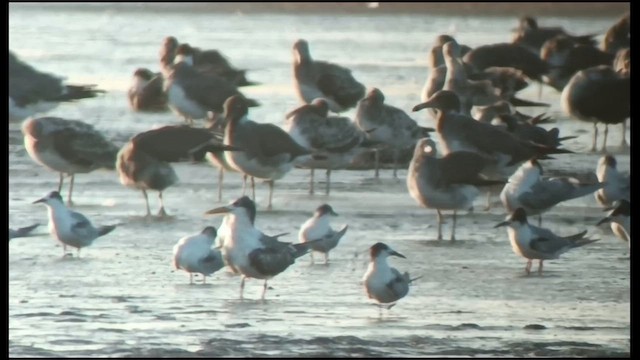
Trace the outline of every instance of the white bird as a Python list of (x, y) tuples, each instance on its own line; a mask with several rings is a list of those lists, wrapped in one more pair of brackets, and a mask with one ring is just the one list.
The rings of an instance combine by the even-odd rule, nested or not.
[(605, 183), (605, 186), (600, 189), (594, 194), (597, 201), (601, 206), (606, 207), (612, 206), (617, 200), (625, 199), (630, 200), (630, 176), (621, 174), (617, 169), (617, 161), (613, 155), (605, 155), (600, 158), (597, 165), (596, 174), (599, 181)]
[(322, 240), (312, 244), (310, 253), (312, 265), (314, 262), (313, 251), (324, 253), (325, 261), (327, 265), (329, 251), (336, 247), (341, 239), (348, 229), (348, 225), (344, 225), (340, 231), (333, 230), (330, 225), (330, 216), (338, 216), (330, 205), (324, 204), (317, 208), (313, 216), (302, 225), (299, 232), (299, 241), (303, 243), (315, 240)]
[(611, 229), (616, 236), (627, 243), (630, 249), (630, 202), (625, 199), (620, 199), (615, 208), (611, 211), (609, 215), (598, 222), (597, 225), (600, 225), (607, 222), (610, 222)]
[(190, 284), (193, 284), (193, 273), (199, 273), (203, 275), (203, 283), (206, 283), (206, 277), (210, 275), (224, 267), (224, 263), (220, 249), (212, 247), (217, 235), (217, 231), (215, 227), (211, 226), (206, 226), (201, 233), (181, 238), (173, 249), (173, 264), (176, 269), (182, 269), (190, 273)]
[(496, 225), (494, 227), (508, 226), (507, 230), (512, 249), (516, 255), (522, 256), (528, 260), (525, 270), (527, 274), (530, 274), (532, 263), (535, 259), (539, 260), (538, 274), (542, 274), (543, 264), (544, 260), (558, 259), (560, 255), (574, 248), (579, 247), (597, 241), (583, 237), (587, 234), (586, 230), (578, 234), (562, 237), (555, 234), (547, 229), (530, 225), (527, 221), (526, 211), (522, 208), (517, 208), (507, 219), (507, 220)]
[(41, 224), (37, 223), (26, 227), (19, 228), (14, 230), (14, 229), (9, 228), (9, 240), (13, 239), (14, 238), (31, 236), (29, 234), (36, 228)]
[(264, 279), (262, 299), (264, 299), (267, 288), (267, 281), (285, 270), (294, 263), (296, 258), (304, 255), (309, 251), (311, 243), (304, 243), (294, 244), (278, 241), (276, 236), (267, 236), (254, 227), (256, 212), (255, 204), (248, 196), (243, 196), (227, 206), (220, 207), (207, 211), (206, 214), (215, 214), (226, 213), (216, 241), (220, 245), (223, 258), (225, 263), (234, 272), (242, 275), (240, 298), (243, 299), (243, 292), (246, 278)]
[(395, 305), (397, 301), (404, 297), (408, 294), (411, 282), (419, 278), (411, 279), (408, 272), (402, 274), (395, 268), (389, 266), (386, 259), (390, 256), (397, 256), (403, 258), (407, 257), (395, 251), (383, 243), (379, 242), (370, 247), (370, 256), (371, 260), (363, 279), (366, 292), (369, 298), (377, 301), (380, 307), (385, 306), (389, 309)]
[[(508, 212), (512, 212), (519, 208), (524, 208), (529, 215), (540, 215), (555, 206), (561, 202), (578, 198), (590, 194), (603, 187), (604, 183), (600, 182), (593, 184), (580, 183), (577, 179), (568, 177), (542, 178), (543, 170), (539, 162), (535, 159), (531, 159), (520, 166), (516, 172), (509, 178), (508, 182), (504, 187), (500, 195), (502, 203)], [(541, 223), (541, 217), (539, 217), (539, 226)]]
[(77, 254), (79, 257), (81, 248), (90, 246), (94, 240), (109, 233), (115, 229), (116, 225), (101, 226), (96, 228), (83, 214), (68, 209), (65, 205), (60, 194), (56, 191), (52, 191), (46, 196), (33, 203), (43, 203), (48, 207), (49, 231), (53, 237), (63, 244), (63, 254), (66, 254), (66, 245), (77, 248)]

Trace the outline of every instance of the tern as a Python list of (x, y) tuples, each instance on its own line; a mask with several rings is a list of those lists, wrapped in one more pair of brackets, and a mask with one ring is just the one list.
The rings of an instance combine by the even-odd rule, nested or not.
[[(301, 226), (298, 237), (301, 243), (312, 242), (310, 255), (312, 264), (314, 263), (313, 252), (320, 252), (324, 254), (326, 264), (328, 263), (329, 251), (336, 247), (348, 229), (348, 225), (344, 225), (340, 231), (334, 231), (330, 225), (330, 217), (338, 215), (329, 204), (323, 204), (316, 209), (314, 215)], [(322, 240), (317, 242), (313, 240)]]

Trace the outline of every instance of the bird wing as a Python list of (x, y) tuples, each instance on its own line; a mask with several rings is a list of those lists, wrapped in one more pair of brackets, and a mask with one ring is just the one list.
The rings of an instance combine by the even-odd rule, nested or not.
[(400, 273), (397, 269), (391, 267), (391, 271), (394, 275), (393, 279), (389, 281), (386, 285), (389, 290), (393, 293), (395, 299), (399, 299), (407, 295), (409, 288), (409, 279), (405, 275)]
[(317, 127), (314, 136), (311, 137), (311, 146), (315, 149), (325, 150), (329, 152), (335, 152), (340, 153), (345, 152), (359, 145), (364, 140), (365, 136), (349, 118), (332, 116), (322, 120), (322, 126)]
[(480, 173), (489, 163), (490, 159), (478, 153), (467, 151), (456, 151), (448, 154), (438, 160), (438, 167), (440, 175), (441, 185), (452, 184), (466, 184), (479, 185), (486, 184), (487, 180), (480, 177)]
[(82, 238), (89, 235), (95, 231), (95, 229), (89, 220), (85, 216), (80, 213), (76, 212), (70, 212), (71, 217), (73, 222), (71, 226), (71, 231), (77, 235), (77, 237)]
[(254, 249), (249, 255), (249, 262), (258, 272), (268, 277), (274, 276), (285, 270), (289, 266), (294, 263), (294, 258), (288, 250), (271, 247)]
[(184, 63), (179, 63), (174, 68), (174, 72), (169, 76), (179, 85), (184, 88), (185, 92), (189, 93), (190, 97), (199, 104), (207, 109), (222, 113), (223, 111), (223, 105), (227, 98), (240, 93), (233, 85), (223, 78), (214, 74), (208, 73), (201, 73), (191, 66)]
[(343, 107), (351, 106), (364, 97), (365, 93), (365, 86), (358, 82), (352, 75), (350, 70), (335, 64), (322, 61), (315, 61), (315, 67), (317, 75), (317, 86), (323, 93), (331, 97)]
[(163, 75), (158, 74), (150, 80), (135, 96), (137, 97), (137, 103), (140, 110), (155, 110), (157, 111), (166, 109), (167, 103), (167, 98), (163, 88)]
[(83, 166), (92, 167), (102, 167), (110, 169), (115, 169), (116, 156), (119, 150), (117, 147), (98, 132), (92, 128), (90, 130), (80, 131), (71, 127), (63, 128), (56, 131), (53, 137), (53, 146), (61, 156), (70, 162)]
[(260, 157), (265, 158), (288, 154), (293, 158), (301, 155), (310, 154), (311, 152), (300, 145), (296, 141), (291, 138), (291, 136), (278, 126), (271, 124), (262, 124), (254, 123), (254, 128), (258, 133), (256, 144), (259, 148), (258, 152), (253, 154)]
[(582, 196), (595, 191), (603, 185), (602, 183), (591, 185), (580, 184), (576, 179), (568, 178), (551, 178), (547, 179), (542, 179), (533, 185), (529, 191), (520, 195), (519, 199), (523, 206), (540, 210), (549, 208), (561, 202)]
[(15, 101), (17, 105), (22, 106), (42, 100), (50, 100), (60, 95), (63, 91), (62, 80), (50, 74), (44, 73), (37, 70), (19, 59), (11, 52), (9, 52), (9, 96)]

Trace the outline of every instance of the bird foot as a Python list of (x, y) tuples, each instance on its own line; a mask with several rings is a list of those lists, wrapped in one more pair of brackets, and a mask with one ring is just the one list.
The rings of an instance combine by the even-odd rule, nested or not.
[(164, 208), (162, 206), (159, 211), (157, 215), (159, 217), (167, 217), (168, 215)]

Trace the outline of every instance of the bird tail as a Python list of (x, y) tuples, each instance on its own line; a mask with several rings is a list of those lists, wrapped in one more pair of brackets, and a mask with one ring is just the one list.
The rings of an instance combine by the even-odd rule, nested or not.
[(600, 240), (601, 239), (597, 239), (585, 238), (586, 233), (587, 235), (587, 230), (584, 231), (577, 234), (562, 237), (572, 242), (573, 247), (580, 247)]
[(547, 103), (536, 102), (522, 99), (521, 99), (514, 96), (514, 97), (509, 100), (509, 101), (513, 106), (518, 107), (548, 107), (551, 105)]
[(298, 243), (290, 245), (294, 250), (294, 252), (292, 255), (296, 258), (300, 257), (306, 254), (310, 251), (311, 247), (313, 244), (322, 242), (325, 239), (316, 239), (318, 240), (314, 240), (302, 243)]
[(423, 275), (421, 275), (417, 277), (413, 278), (411, 278), (409, 272), (405, 272), (404, 275), (405, 278), (408, 282), (410, 284), (419, 279), (423, 277), (425, 276)]
[(507, 183), (507, 180), (498, 180), (484, 179), (480, 178), (473, 181), (468, 182), (468, 184), (473, 185), (477, 187), (489, 186), (498, 185), (503, 185)]
[(98, 228), (98, 234), (99, 236), (103, 236), (109, 233), (115, 229), (117, 227), (114, 225), (109, 225), (105, 226), (102, 226)]
[(95, 97), (99, 94), (107, 92), (100, 89), (95, 89), (96, 85), (65, 85), (65, 91), (61, 95), (51, 100), (62, 101), (72, 101), (87, 98), (91, 98)]
[(258, 101), (254, 99), (246, 98), (246, 101), (247, 107), (257, 107), (262, 105), (258, 102)]

